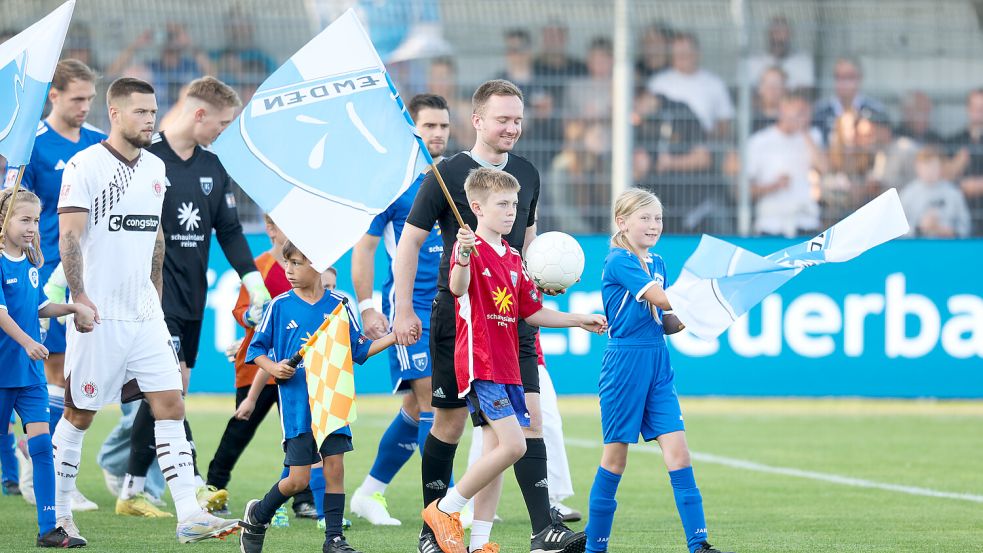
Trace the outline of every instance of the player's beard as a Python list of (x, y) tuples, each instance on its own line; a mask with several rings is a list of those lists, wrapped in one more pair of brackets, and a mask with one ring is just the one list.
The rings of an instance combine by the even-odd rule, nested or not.
[(84, 119), (80, 120), (74, 116), (66, 115), (61, 113), (60, 118), (64, 124), (71, 128), (81, 128), (84, 123)]
[(144, 139), (142, 131), (138, 131), (132, 135), (124, 135), (124, 139), (128, 141), (132, 145), (136, 148), (145, 148), (149, 146), (152, 141), (152, 136)]

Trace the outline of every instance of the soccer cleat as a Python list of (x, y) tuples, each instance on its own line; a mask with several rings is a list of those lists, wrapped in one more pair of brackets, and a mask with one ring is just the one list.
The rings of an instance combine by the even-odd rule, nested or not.
[(239, 524), (242, 530), (240, 537), (240, 553), (261, 553), (266, 532), (270, 525), (257, 523), (252, 516), (252, 511), (260, 500), (256, 499), (251, 499), (247, 504), (245, 508), (243, 517)]
[[(318, 530), (323, 532), (326, 528), (326, 522), (324, 518), (318, 518), (316, 524)], [(347, 518), (342, 518), (342, 530), (348, 530), (352, 528), (352, 521)]]
[(464, 544), (464, 533), (458, 512), (447, 514), (440, 510), (437, 505), (440, 500), (433, 500), (422, 512), (424, 522), (433, 530), (436, 543), (444, 553), (468, 553)]
[(714, 548), (707, 542), (703, 542), (700, 546), (694, 553), (726, 553)]
[(442, 553), (436, 542), (433, 534), (428, 532), (421, 532), (419, 539), (418, 549), (418, 553)]
[(487, 542), (486, 544), (479, 548), (470, 552), (471, 553), (499, 553), (500, 549), (499, 544), (492, 542)]
[(189, 543), (201, 541), (211, 538), (223, 539), (227, 536), (240, 530), (239, 521), (235, 519), (222, 519), (203, 511), (177, 524), (176, 533), (179, 543)]
[(576, 522), (582, 520), (582, 513), (561, 503), (558, 501), (553, 503), (551, 507), (560, 513), (562, 522)]
[(59, 526), (48, 532), (43, 536), (37, 538), (36, 546), (42, 548), (75, 548), (84, 547), (88, 544), (83, 538), (70, 536), (63, 528)]
[(290, 526), (289, 518), (285, 507), (281, 505), (275, 512), (271, 520), (270, 526), (276, 528), (286, 528)]
[(196, 495), (197, 501), (201, 508), (211, 513), (222, 509), (227, 508), (228, 494), (227, 490), (223, 489), (219, 489), (214, 486), (208, 485), (204, 486), (199, 486), (196, 491)]
[(36, 503), (33, 485), (33, 463), (27, 451), (26, 437), (21, 437), (15, 450), (15, 454), (18, 460), (20, 470), (19, 475), (19, 489), (24, 500), (31, 505), (35, 505)]
[(104, 482), (111, 495), (114, 497), (119, 497), (121, 492), (123, 477), (114, 474), (105, 469), (102, 469), (104, 477)]
[(582, 532), (575, 532), (563, 524), (561, 515), (557, 510), (550, 508), (552, 523), (538, 533), (531, 536), (530, 553), (584, 553), (586, 545), (586, 535)]
[(318, 517), (317, 510), (315, 504), (311, 502), (302, 502), (298, 503), (294, 503), (293, 508), (295, 518), (314, 519), (315, 521)]
[(76, 543), (81, 542), (81, 545), (76, 545), (73, 547), (82, 547), (87, 544), (87, 540), (83, 537), (81, 535), (71, 516), (68, 516), (57, 519), (56, 524), (56, 528), (60, 528)]
[(142, 517), (149, 518), (171, 518), (173, 515), (156, 507), (150, 500), (150, 496), (145, 492), (140, 492), (127, 499), (118, 498), (116, 502), (115, 511), (117, 515)]
[(382, 493), (376, 492), (371, 495), (366, 494), (361, 491), (361, 488), (357, 488), (352, 496), (350, 507), (353, 513), (365, 519), (373, 525), (382, 526), (397, 526), (401, 525), (401, 521), (392, 517), (388, 511), (387, 501)]
[(14, 481), (6, 481), (2, 483), (2, 495), (22, 495), (20, 488), (18, 483)]
[(84, 495), (77, 489), (72, 492), (71, 499), (71, 509), (73, 512), (90, 511), (98, 510), (98, 505), (84, 496)]
[(344, 536), (337, 536), (325, 542), (322, 549), (323, 553), (361, 553), (348, 544)]

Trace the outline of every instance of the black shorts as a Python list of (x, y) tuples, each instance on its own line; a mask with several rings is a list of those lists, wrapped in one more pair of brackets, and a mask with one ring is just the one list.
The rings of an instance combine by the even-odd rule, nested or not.
[[(454, 367), (454, 357), (456, 338), (455, 301), (453, 296), (447, 291), (439, 291), (433, 302), (430, 327), (430, 348), (432, 363), (432, 405), (437, 408), (463, 408), (468, 405), (463, 398), (458, 398), (456, 373)], [(538, 329), (520, 320), (519, 325), (519, 367), (525, 393), (539, 393), (538, 357), (535, 344)]]
[(179, 361), (184, 362), (188, 368), (194, 368), (198, 353), (202, 323), (202, 320), (189, 320), (174, 316), (165, 315), (165, 321), (178, 357)]
[(288, 439), (284, 442), (283, 447), (285, 453), (284, 466), (308, 466), (321, 462), (322, 458), (349, 452), (354, 450), (352, 437), (339, 434), (330, 434), (318, 448), (312, 433), (305, 433)]

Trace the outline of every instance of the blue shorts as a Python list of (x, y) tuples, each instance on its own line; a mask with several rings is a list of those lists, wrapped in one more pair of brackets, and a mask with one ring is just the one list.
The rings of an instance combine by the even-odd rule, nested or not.
[[(50, 423), (49, 404), (49, 398), (46, 384), (36, 384), (31, 386), (11, 388), (0, 388), (0, 420), (12, 420), (11, 415), (14, 411), (20, 416), (23, 425), (40, 422)], [(0, 435), (7, 435), (9, 425), (3, 425)]]
[(525, 401), (525, 393), (522, 385), (510, 384), (500, 384), (485, 380), (473, 380), (471, 384), (471, 389), (465, 398), (475, 427), (479, 427), (487, 424), (488, 420), (499, 420), (511, 416), (515, 416), (522, 427), (530, 427), (530, 418)]
[(603, 443), (637, 443), (640, 434), (645, 441), (651, 441), (664, 434), (684, 430), (684, 424), (674, 384), (674, 374), (670, 364), (669, 353), (665, 343), (630, 346), (608, 346), (604, 352), (599, 382), (599, 389)]
[(432, 364), (429, 345), (429, 330), (424, 329), (421, 338), (414, 344), (410, 346), (393, 345), (389, 350), (390, 371), (393, 393), (410, 390), (410, 381), (430, 377), (432, 373)]
[(304, 466), (311, 465), (321, 462), (322, 458), (349, 452), (354, 450), (352, 437), (346, 434), (336, 433), (330, 434), (318, 448), (312, 433), (308, 432), (285, 440), (283, 447), (285, 453), (284, 466)]
[[(51, 317), (49, 328), (45, 334), (42, 341), (44, 346), (48, 349), (49, 353), (64, 353), (66, 350), (66, 328), (64, 324), (60, 323), (56, 317)], [(58, 263), (46, 263), (39, 269), (40, 286), (44, 287)], [(67, 293), (65, 298), (63, 298), (63, 302), (67, 301)]]

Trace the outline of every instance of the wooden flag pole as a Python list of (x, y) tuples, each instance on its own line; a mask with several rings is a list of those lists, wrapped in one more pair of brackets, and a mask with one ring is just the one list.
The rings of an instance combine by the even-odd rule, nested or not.
[(18, 193), (22, 177), (26, 168), (26, 165), (22, 165), (19, 169), (15, 181), (10, 198), (9, 204), (3, 221), (2, 228), (0, 228), (0, 250), (3, 250), (3, 243), (6, 233), (7, 226), (12, 215), (14, 202), (17, 193)]
[[(470, 228), (465, 224), (449, 191), (435, 163), (431, 163), (431, 168), (444, 195), (458, 223), (461, 228)], [(473, 249), (473, 253), (476, 257), (479, 255), (477, 249)]]

